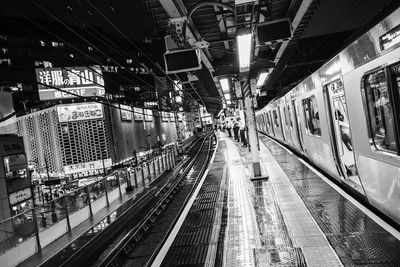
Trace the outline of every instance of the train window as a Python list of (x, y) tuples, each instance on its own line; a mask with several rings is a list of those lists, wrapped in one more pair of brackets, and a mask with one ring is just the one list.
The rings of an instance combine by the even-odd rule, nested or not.
[(303, 105), (304, 112), (305, 118), (305, 123), (307, 132), (313, 135), (321, 136), (321, 132), (319, 116), (317, 101), (314, 95), (302, 101)]
[(292, 117), (290, 107), (290, 105), (287, 106), (288, 115), (289, 119), (290, 127), (293, 127)]
[(286, 107), (283, 107), (283, 111), (285, 123), (286, 126), (288, 126), (288, 121), (286, 111)]
[(273, 117), (274, 123), (276, 127), (279, 127), (278, 118), (276, 110), (273, 110)]
[(267, 114), (267, 120), (268, 126), (271, 126), (270, 114), (268, 112)]
[(368, 75), (364, 78), (365, 91), (365, 95), (367, 102), (367, 106), (369, 118), (370, 132), (370, 137), (373, 144), (376, 149), (391, 152), (397, 152), (394, 128), (394, 121), (391, 101), (389, 99), (389, 94), (387, 81), (385, 71), (382, 69)]

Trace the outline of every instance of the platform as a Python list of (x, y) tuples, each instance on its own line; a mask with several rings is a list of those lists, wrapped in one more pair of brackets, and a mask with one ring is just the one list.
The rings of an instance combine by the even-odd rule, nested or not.
[(219, 266), (378, 266), (397, 266), (400, 262), (400, 234), (307, 164), (274, 141), (264, 136), (260, 137), (262, 175), (269, 174), (269, 180), (251, 181), (252, 165), (248, 148), (243, 148), (231, 138), (226, 137), (225, 133), (217, 132), (218, 140), (218, 147), (215, 157), (202, 181), (202, 186), (198, 191), (176, 229), (172, 230), (173, 236), (153, 266)]

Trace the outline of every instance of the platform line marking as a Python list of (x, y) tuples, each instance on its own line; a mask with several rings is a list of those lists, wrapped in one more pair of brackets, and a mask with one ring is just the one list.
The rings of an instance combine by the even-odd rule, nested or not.
[[(400, 240), (400, 232), (398, 231), (366, 207), (359, 202), (346, 192), (321, 173), (308, 163), (302, 159), (296, 156), (298, 160), (308, 167), (323, 180), (340, 194), (347, 199), (364, 213), (379, 225), (399, 240)], [(278, 142), (272, 139), (273, 138), (265, 137), (272, 141), (276, 143), (280, 146), (287, 151), (289, 151), (289, 150)]]
[[(264, 142), (261, 142), (268, 155), (272, 158), (274, 166), (270, 166), (273, 168), (273, 167), (277, 168), (286, 179), (289, 183), (288, 186), (292, 187), (295, 192), (295, 196), (300, 199), (300, 203), (308, 214), (310, 218), (313, 222), (315, 227), (320, 233), (325, 240), (326, 241), (326, 245), (330, 250), (340, 265), (343, 266), (343, 264), (340, 259), (336, 252), (328, 240), (325, 234), (317, 223), (314, 218), (297, 192), (284, 171), (283, 170), (279, 164), (272, 155), (269, 150), (267, 146)], [(305, 253), (304, 255), (308, 266), (312, 266), (312, 264), (308, 261), (311, 260), (307, 258)], [(275, 187), (274, 183), (271, 183), (272, 187), (275, 192)], [(280, 207), (282, 204), (278, 202)], [(296, 238), (293, 235), (292, 238)]]
[(226, 185), (227, 175), (227, 167), (225, 163), (220, 184), (220, 191), (215, 210), (215, 219), (213, 223), (213, 227), (212, 232), (210, 239), (206, 258), (204, 266), (211, 267), (215, 266), (215, 260), (217, 256), (218, 244), (222, 220), (223, 206), (223, 202), (224, 196), (228, 186)]
[[(207, 168), (204, 173), (192, 196), (189, 200), (184, 209), (173, 229), (164, 243), (157, 256), (151, 265), (153, 267), (157, 267), (161, 266), (162, 263), (170, 248), (185, 220), (202, 186), (209, 171), (209, 168)], [(217, 149), (215, 149), (213, 153), (212, 159), (213, 160), (208, 163), (213, 163)], [(217, 140), (217, 146), (218, 144), (218, 138)]]

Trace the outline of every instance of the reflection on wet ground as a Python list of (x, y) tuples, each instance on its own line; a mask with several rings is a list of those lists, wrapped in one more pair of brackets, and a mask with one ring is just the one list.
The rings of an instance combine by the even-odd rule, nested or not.
[(269, 266), (306, 266), (306, 264), (302, 250), (298, 247), (294, 247), (288, 232), (278, 205), (275, 199), (273, 189), (269, 182), (261, 181), (253, 182), (253, 189), (254, 191), (253, 198), (256, 215), (256, 217), (261, 239), (262, 247), (263, 248), (255, 251), (256, 257), (256, 266), (264, 266), (268, 263)]
[(353, 204), (328, 185), (317, 175), (310, 170), (295, 157), (274, 142), (264, 137), (259, 138), (268, 148), (275, 159), (286, 174), (297, 192), (334, 249), (345, 266), (399, 266), (400, 262), (400, 241), (394, 237), (371, 219)]

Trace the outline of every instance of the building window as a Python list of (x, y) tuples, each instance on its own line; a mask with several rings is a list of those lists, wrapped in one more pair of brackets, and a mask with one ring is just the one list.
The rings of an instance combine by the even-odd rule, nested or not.
[[(396, 81), (392, 86), (396, 88), (390, 88), (387, 82), (387, 77), (385, 73), (385, 69), (382, 69), (364, 76), (363, 80), (364, 90), (363, 95), (366, 108), (368, 114), (367, 119), (370, 130), (369, 132), (371, 145), (377, 150), (379, 150), (393, 153), (397, 153), (395, 126), (395, 119), (393, 115), (394, 105), (399, 105), (399, 94), (398, 90), (400, 83), (400, 73), (399, 71), (400, 65), (390, 67), (388, 74), (393, 76), (392, 78)], [(390, 98), (390, 94), (392, 94), (392, 101)]]
[(302, 101), (305, 118), (305, 123), (307, 132), (312, 135), (321, 136), (321, 132), (319, 116), (317, 101), (314, 95)]

